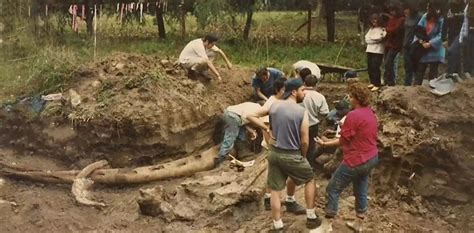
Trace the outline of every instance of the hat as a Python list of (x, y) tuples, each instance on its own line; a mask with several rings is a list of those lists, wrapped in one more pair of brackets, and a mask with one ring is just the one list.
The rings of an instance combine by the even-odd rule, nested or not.
[(285, 82), (285, 91), (283, 97), (283, 99), (287, 99), (291, 94), (293, 90), (296, 90), (302, 86), (303, 86), (303, 83), (301, 79), (291, 79)]
[(358, 77), (358, 75), (356, 71), (352, 71), (352, 70), (350, 71), (346, 71), (344, 74), (344, 78), (348, 79), (350, 78), (354, 78)]
[(335, 109), (339, 111), (344, 110), (346, 110), (350, 109), (350, 105), (349, 101), (348, 101), (344, 99), (345, 100), (342, 100), (336, 103), (335, 108)]

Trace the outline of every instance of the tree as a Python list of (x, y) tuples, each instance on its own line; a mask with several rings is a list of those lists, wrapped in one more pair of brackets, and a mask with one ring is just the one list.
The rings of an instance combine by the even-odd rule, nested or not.
[(155, 9), (156, 15), (156, 19), (158, 30), (159, 38), (161, 39), (165, 39), (166, 37), (166, 36), (163, 13), (164, 13), (164, 8), (167, 2), (167, 0), (160, 0), (157, 4), (156, 11)]
[(327, 36), (328, 43), (329, 42), (335, 42), (335, 5), (332, 0), (325, 0), (326, 16)]

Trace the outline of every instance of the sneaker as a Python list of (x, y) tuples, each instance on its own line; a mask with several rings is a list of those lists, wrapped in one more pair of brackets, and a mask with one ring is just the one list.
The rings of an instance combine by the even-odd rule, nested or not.
[(322, 222), (320, 218), (316, 217), (317, 218), (307, 218), (306, 227), (309, 229), (315, 229), (319, 227), (320, 225), (321, 227)]
[(271, 198), (269, 197), (264, 197), (264, 206), (265, 210), (269, 211), (270, 209), (271, 211)]
[(372, 84), (371, 84), (366, 87), (369, 89), (373, 89), (371, 88), (376, 87)]
[(363, 224), (363, 219), (358, 218), (355, 220), (350, 222), (346, 222), (346, 226), (353, 230), (355, 232), (362, 232), (363, 230), (362, 226)]
[(285, 200), (286, 211), (297, 215), (301, 215), (306, 213), (306, 209), (300, 205), (295, 201), (290, 202), (286, 201)]
[(380, 88), (376, 86), (373, 86), (371, 89), (372, 92), (378, 91)]

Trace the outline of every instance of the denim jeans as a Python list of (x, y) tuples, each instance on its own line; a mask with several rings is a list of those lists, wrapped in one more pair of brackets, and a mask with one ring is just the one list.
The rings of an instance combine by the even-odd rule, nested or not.
[(227, 155), (233, 147), (234, 143), (237, 139), (238, 138), (242, 140), (245, 140), (245, 130), (243, 126), (242, 125), (242, 121), (239, 115), (236, 114), (225, 110), (224, 115), (225, 128), (224, 131), (224, 137), (219, 150), (218, 157), (223, 157)]
[(395, 81), (396, 76), (395, 69), (395, 61), (399, 51), (398, 51), (394, 49), (387, 49), (386, 53), (385, 54), (385, 65), (384, 80), (386, 85), (391, 86), (395, 86)]
[(363, 214), (367, 211), (368, 207), (367, 192), (368, 194), (368, 185), (369, 175), (372, 169), (377, 165), (378, 161), (378, 156), (374, 157), (365, 163), (353, 168), (341, 163), (334, 173), (326, 189), (327, 200), (327, 204), (325, 212), (327, 217), (332, 217), (336, 216), (338, 209), (338, 203), (340, 195), (345, 188), (351, 183), (353, 184), (353, 188), (355, 199), (355, 209), (357, 214)]
[(461, 58), (460, 60), (461, 54), (460, 55), (461, 51), (459, 40), (459, 36), (457, 36), (449, 46), (446, 57), (447, 63), (447, 73), (450, 74), (456, 73), (460, 74), (461, 72)]
[(413, 78), (415, 71), (415, 66), (413, 63), (412, 55), (410, 52), (410, 48), (408, 47), (407, 46), (404, 50), (404, 58), (403, 56), (404, 62), (405, 76), (404, 85), (407, 86), (411, 86), (413, 83)]
[(375, 86), (380, 87), (381, 85), (381, 74), (380, 67), (383, 61), (383, 54), (367, 53), (368, 72), (371, 84)]

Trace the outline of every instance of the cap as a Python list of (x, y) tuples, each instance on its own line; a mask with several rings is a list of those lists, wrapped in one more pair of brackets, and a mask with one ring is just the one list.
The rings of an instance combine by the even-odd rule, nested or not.
[(291, 94), (293, 90), (296, 90), (302, 86), (303, 86), (303, 83), (301, 79), (298, 79), (294, 78), (296, 79), (291, 79), (285, 82), (285, 91), (283, 97), (283, 99), (287, 99)]

